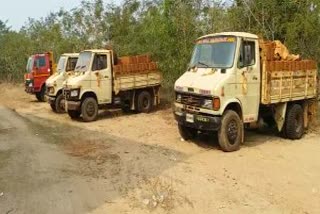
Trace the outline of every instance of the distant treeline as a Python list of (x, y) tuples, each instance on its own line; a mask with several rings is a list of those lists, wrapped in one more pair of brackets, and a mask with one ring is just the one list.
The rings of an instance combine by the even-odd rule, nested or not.
[(39, 20), (29, 19), (26, 25), (18, 32), (11, 30), (5, 21), (0, 21), (0, 81), (22, 82), (28, 55), (38, 52), (53, 50), (56, 57), (65, 52), (78, 52), (85, 49), (94, 48), (103, 48), (107, 45), (111, 44), (120, 56), (150, 52), (159, 65), (165, 79), (165, 86), (171, 86), (180, 74), (186, 70), (192, 51), (195, 39), (200, 36), (205, 34), (224, 31), (243, 31), (255, 33), (268, 39), (278, 39), (285, 43), (292, 52), (301, 54), (304, 58), (313, 58), (319, 62), (320, 58), (320, 0), (225, 0), (124, 0), (123, 5), (105, 4), (101, 0), (83, 1), (80, 6), (69, 11), (61, 10)]

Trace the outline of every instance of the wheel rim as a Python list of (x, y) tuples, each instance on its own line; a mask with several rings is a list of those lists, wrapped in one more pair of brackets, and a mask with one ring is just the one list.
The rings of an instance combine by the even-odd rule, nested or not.
[(143, 100), (142, 105), (144, 109), (147, 109), (149, 106), (149, 99), (146, 97), (144, 97)]
[(238, 134), (238, 125), (236, 121), (235, 120), (231, 120), (228, 125), (227, 128), (227, 136), (229, 141), (231, 145), (233, 145), (237, 142), (236, 141)]
[(89, 116), (93, 116), (95, 113), (95, 108), (94, 103), (90, 102), (87, 104), (86, 111), (87, 115)]

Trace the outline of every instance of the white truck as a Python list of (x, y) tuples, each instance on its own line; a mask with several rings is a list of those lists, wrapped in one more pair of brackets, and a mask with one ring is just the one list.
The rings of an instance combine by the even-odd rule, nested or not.
[(79, 53), (66, 53), (61, 55), (58, 64), (57, 68), (57, 72), (55, 73), (46, 80), (46, 86), (47, 90), (46, 94), (47, 96), (47, 100), (51, 107), (54, 112), (59, 113), (64, 113), (65, 111), (64, 104), (63, 99), (64, 101), (63, 90), (63, 83), (74, 71), (79, 55)]
[(316, 116), (317, 100), (317, 70), (316, 63), (310, 60), (288, 61), (283, 59), (278, 61), (270, 58), (270, 49), (263, 45), (257, 36), (249, 33), (235, 32), (225, 32), (203, 36), (197, 40), (189, 68), (175, 83), (175, 106), (174, 113), (181, 137), (187, 140), (192, 139), (200, 132), (218, 132), (218, 139), (221, 149), (226, 152), (236, 151), (244, 141), (244, 128), (263, 120), (267, 122), (274, 122), (282, 136), (291, 139), (300, 139), (312, 120)]
[(87, 50), (80, 53), (78, 61), (75, 70), (75, 74), (64, 82), (64, 94), (66, 102), (65, 105), (69, 116), (73, 119), (79, 118), (82, 114), (83, 121), (88, 122), (93, 121), (97, 119), (99, 109), (104, 108), (121, 108), (125, 111), (133, 110), (139, 112), (143, 112), (147, 113), (151, 111), (153, 107), (160, 103), (159, 92), (162, 76), (157, 70), (156, 63), (152, 62), (148, 56), (144, 55), (139, 56), (125, 57), (118, 59), (115, 55), (112, 50)]

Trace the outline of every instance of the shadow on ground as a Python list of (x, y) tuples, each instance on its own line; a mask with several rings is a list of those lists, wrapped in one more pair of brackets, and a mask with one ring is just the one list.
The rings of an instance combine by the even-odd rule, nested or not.
[[(133, 192), (141, 191), (146, 192), (153, 190), (144, 189), (153, 181), (160, 178), (163, 172), (173, 167), (188, 158), (185, 154), (159, 146), (143, 144), (143, 139), (139, 142), (132, 141), (123, 136), (122, 138), (63, 124), (33, 116), (21, 117), (17, 114), (15, 120), (23, 120), (27, 128), (23, 131), (34, 137), (31, 143), (26, 136), (26, 142), (17, 142), (17, 146), (13, 149), (11, 156), (3, 158), (10, 163), (0, 169), (0, 175), (2, 175), (0, 188), (8, 194), (8, 200), (4, 207), (9, 210), (13, 208), (18, 213), (22, 211), (37, 213), (87, 213), (101, 206), (107, 202), (113, 203), (119, 199), (127, 197)], [(15, 129), (9, 134), (13, 135), (6, 138), (5, 143), (10, 143), (8, 139), (19, 137), (20, 129)], [(160, 185), (157, 189), (161, 192), (169, 191), (166, 185), (161, 181), (156, 183)], [(17, 172), (14, 166), (16, 161), (24, 162)], [(172, 204), (177, 196), (171, 195)], [(142, 205), (143, 198), (136, 198)], [(169, 194), (176, 194), (171, 188)], [(24, 154), (19, 160), (18, 153)], [(13, 178), (16, 174), (20, 174), (17, 179)], [(27, 194), (28, 198), (19, 198)], [(36, 191), (30, 190), (32, 186)], [(167, 200), (162, 198), (163, 203)], [(35, 164), (40, 166), (34, 168)]]

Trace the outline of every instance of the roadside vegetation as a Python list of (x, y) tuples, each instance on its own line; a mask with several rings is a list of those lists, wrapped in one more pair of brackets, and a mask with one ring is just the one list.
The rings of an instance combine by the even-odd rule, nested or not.
[(5, 20), (0, 21), (0, 81), (11, 82), (22, 82), (28, 56), (36, 52), (53, 50), (56, 57), (65, 52), (78, 52), (85, 49), (96, 48), (103, 48), (110, 44), (120, 56), (147, 52), (152, 54), (153, 58), (157, 61), (165, 79), (164, 87), (171, 87), (178, 76), (186, 70), (192, 51), (195, 39), (200, 36), (205, 34), (223, 31), (245, 31), (257, 34), (267, 39), (278, 39), (285, 43), (293, 53), (298, 53), (305, 57), (311, 58), (320, 61), (320, 29), (320, 0), (232, 0), (228, 1), (214, 0), (124, 0), (121, 6), (111, 3), (106, 4), (101, 0), (89, 1), (82, 1), (80, 6), (69, 11), (62, 9), (38, 20), (29, 19), (19, 31), (12, 30)]

